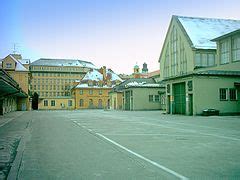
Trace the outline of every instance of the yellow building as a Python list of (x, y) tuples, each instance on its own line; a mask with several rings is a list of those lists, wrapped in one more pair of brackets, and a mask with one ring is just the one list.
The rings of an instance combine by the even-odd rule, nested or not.
[(65, 97), (58, 97), (60, 98), (56, 97), (58, 98), (48, 98), (40, 99), (38, 104), (38, 108), (42, 110), (54, 110), (59, 109), (57, 110), (62, 109), (73, 110), (75, 107), (75, 100), (73, 98)]
[[(29, 93), (29, 70), (26, 68), (24, 66), (21, 62), (22, 58), (23, 57), (19, 54), (10, 54), (0, 61), (2, 61), (2, 69), (6, 71), (11, 77), (12, 79), (16, 81), (19, 86), (19, 89), (21, 89), (25, 95)], [(24, 97), (22, 98), (18, 98), (17, 109), (20, 110), (26, 110), (31, 109), (31, 106), (29, 102), (29, 98), (28, 97)]]
[(100, 109), (107, 109), (111, 106), (110, 105), (109, 93), (115, 85), (119, 84), (122, 80), (119, 76), (112, 71), (112, 70), (108, 69), (107, 70), (105, 66), (99, 70), (94, 70), (94, 69), (88, 72), (77, 86), (75, 86), (72, 90), (75, 100), (75, 108), (78, 109), (91, 109), (95, 108)]
[[(71, 99), (71, 89), (75, 81), (81, 80), (87, 72), (91, 69), (97, 68), (90, 62), (80, 60), (66, 59), (48, 59), (42, 58), (38, 60), (33, 62), (32, 62), (29, 68), (32, 76), (31, 81), (31, 94), (37, 93), (39, 96), (39, 109), (44, 109), (48, 108), (43, 105), (44, 101), (50, 99), (55, 101), (59, 106), (51, 107), (50, 105), (49, 109), (69, 109), (66, 102), (66, 98)], [(62, 103), (65, 106), (60, 106)]]

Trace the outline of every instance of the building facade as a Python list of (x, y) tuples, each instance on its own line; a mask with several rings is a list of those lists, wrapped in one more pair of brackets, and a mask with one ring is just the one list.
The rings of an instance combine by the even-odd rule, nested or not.
[(165, 109), (165, 86), (162, 84), (156, 83), (154, 79), (150, 78), (132, 78), (134, 79), (129, 79), (123, 82), (116, 86), (109, 92), (110, 102), (111, 109), (116, 110), (148, 110)]
[(105, 65), (99, 70), (97, 70), (93, 69), (88, 72), (80, 82), (79, 84), (75, 86), (72, 90), (75, 101), (75, 108), (78, 109), (108, 109), (110, 108), (110, 104), (109, 93), (115, 85), (116, 85), (122, 82), (122, 79), (110, 69), (106, 69)]
[[(220, 114), (230, 114), (239, 113), (238, 97), (238, 88), (235, 87), (234, 82), (237, 82), (239, 78), (239, 68), (240, 70), (239, 60), (233, 60), (230, 55), (224, 55), (226, 51), (230, 52), (232, 47), (230, 40), (219, 39), (218, 43), (211, 40), (215, 38), (240, 28), (240, 21), (234, 20), (203, 18), (198, 18), (177, 16), (173, 16), (169, 27), (159, 59), (160, 65), (160, 80), (166, 83), (166, 112), (172, 114), (180, 114), (195, 115), (202, 114), (203, 110), (208, 109), (216, 109), (220, 111)], [(224, 100), (223, 96), (227, 94), (228, 97), (233, 97), (232, 99)], [(239, 41), (232, 40), (237, 44), (235, 48), (237, 50)], [(229, 41), (228, 45), (224, 44), (225, 41)]]
[(30, 88), (31, 90), (31, 94), (37, 93), (39, 96), (39, 109), (45, 109), (49, 106), (44, 106), (44, 102), (49, 101), (55, 101), (56, 106), (51, 106), (48, 108), (61, 109), (68, 109), (72, 107), (69, 107), (66, 99), (72, 100), (71, 93), (71, 89), (74, 85), (74, 81), (80, 81), (84, 76), (90, 69), (94, 69), (96, 68), (91, 62), (79, 60), (67, 59), (48, 59), (42, 58), (33, 62), (32, 62), (29, 68), (31, 73), (31, 84)]
[[(28, 96), (29, 90), (29, 83), (30, 79), (29, 78), (30, 74), (28, 69), (24, 67), (25, 66), (21, 63), (22, 57), (20, 54), (9, 54), (9, 55), (2, 59), (1, 62), (1, 69), (5, 72), (17, 83), (16, 88), (19, 90), (13, 94), (9, 93), (8, 93), (2, 97), (2, 98), (6, 99), (1, 102), (3, 106), (3, 107), (8, 106), (8, 108), (5, 108), (4, 112), (8, 112), (16, 110), (27, 110), (31, 109), (31, 105), (30, 100)], [(2, 73), (6, 75), (4, 76), (7, 77), (6, 73)], [(19, 95), (18, 91), (21, 93)]]

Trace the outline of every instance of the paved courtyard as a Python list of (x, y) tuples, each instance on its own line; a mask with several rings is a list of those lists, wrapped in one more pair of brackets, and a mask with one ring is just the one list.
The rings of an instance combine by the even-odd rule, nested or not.
[(138, 179), (240, 179), (240, 116), (225, 117), (221, 116), (202, 117), (198, 116), (194, 117), (173, 115), (165, 115), (158, 111), (134, 111), (134, 112), (94, 110), (83, 110), (81, 111), (38, 111), (26, 112), (17, 117), (17, 121), (29, 121), (28, 125), (22, 138), (19, 146), (17, 155), (9, 175), (10, 178), (29, 179)]

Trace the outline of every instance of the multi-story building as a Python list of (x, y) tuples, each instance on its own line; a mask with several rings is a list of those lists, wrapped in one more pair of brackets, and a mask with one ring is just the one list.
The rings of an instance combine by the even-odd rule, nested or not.
[(108, 93), (112, 90), (113, 87), (123, 81), (122, 80), (122, 79), (110, 69), (106, 69), (106, 67), (105, 66), (98, 70), (93, 69), (86, 74), (79, 84), (75, 86), (72, 90), (74, 96), (76, 109), (105, 109), (109, 108), (110, 104), (109, 95)]
[(39, 109), (71, 109), (75, 106), (71, 103), (72, 99), (71, 94), (71, 89), (73, 86), (75, 81), (80, 81), (84, 76), (90, 69), (94, 69), (96, 68), (91, 62), (79, 60), (67, 59), (48, 59), (42, 58), (33, 62), (32, 62), (29, 68), (31, 73), (31, 94), (37, 93), (39, 95), (38, 106)]
[[(203, 110), (212, 108), (220, 111), (220, 114), (240, 113), (239, 98), (239, 85), (237, 86), (240, 76), (240, 63), (239, 50), (240, 44), (239, 35), (239, 31), (234, 31), (240, 29), (240, 20), (219, 19), (173, 16), (169, 27), (159, 59), (160, 65), (160, 80), (166, 82), (166, 109), (167, 113), (176, 114), (185, 114), (192, 115), (202, 114)], [(233, 31), (231, 34), (226, 34)], [(214, 39), (218, 42), (212, 41)]]
[(21, 62), (22, 58), (21, 55), (17, 54), (10, 54), (1, 60), (1, 80), (0, 87), (1, 91), (0, 100), (0, 108), (1, 114), (2, 114), (16, 110), (27, 110), (31, 108), (31, 103), (30, 105), (28, 96), (29, 88), (29, 73), (28, 69), (25, 68)]

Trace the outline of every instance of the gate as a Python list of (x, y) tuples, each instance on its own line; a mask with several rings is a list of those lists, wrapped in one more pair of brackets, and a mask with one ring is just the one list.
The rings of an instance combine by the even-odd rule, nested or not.
[(185, 86), (185, 82), (183, 83), (178, 83), (173, 85), (174, 101), (174, 112), (172, 113), (177, 114), (186, 114), (186, 95)]

